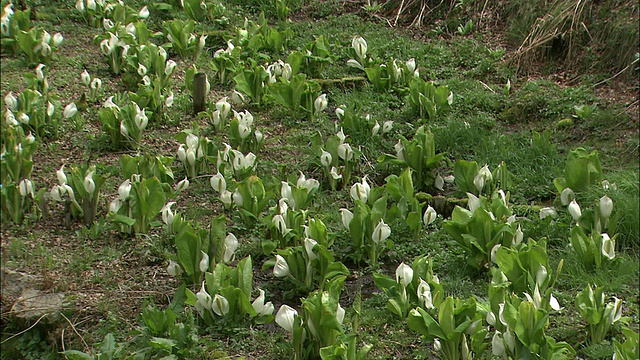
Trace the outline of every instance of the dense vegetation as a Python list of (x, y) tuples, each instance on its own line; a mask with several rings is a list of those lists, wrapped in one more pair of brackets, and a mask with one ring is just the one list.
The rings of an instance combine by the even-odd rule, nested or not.
[[(192, 359), (261, 358), (333, 359), (606, 358), (638, 358), (639, 272), (638, 86), (638, 5), (627, 1), (594, 3), (582, 1), (524, 2), (423, 0), (402, 2), (166, 0), (162, 2), (97, 0), (47, 2), (2, 0), (2, 141), (0, 202), (2, 213), (2, 356), (10, 359)], [(44, 310), (44, 300), (31, 304), (29, 298), (63, 293), (59, 307)], [(194, 115), (194, 99), (204, 89), (205, 110)], [(15, 271), (33, 276), (29, 286), (15, 283)]]

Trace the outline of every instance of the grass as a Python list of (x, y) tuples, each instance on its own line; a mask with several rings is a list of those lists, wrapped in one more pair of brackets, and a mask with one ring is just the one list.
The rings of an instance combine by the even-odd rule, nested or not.
[[(371, 139), (368, 133), (350, 135), (349, 142), (364, 154), (353, 175), (352, 183), (366, 175), (374, 187), (383, 186), (388, 170), (375, 167), (378, 155), (392, 153), (400, 134), (410, 139), (418, 126), (425, 124), (435, 134), (436, 152), (443, 152), (451, 160), (473, 160), (492, 169), (504, 160), (512, 174), (511, 203), (515, 204), (526, 237), (548, 239), (552, 268), (564, 258), (564, 268), (554, 292), (565, 310), (552, 316), (548, 333), (557, 340), (570, 342), (582, 357), (601, 358), (611, 356), (611, 343), (588, 347), (574, 302), (575, 294), (590, 283), (606, 286), (606, 292), (624, 299), (624, 313), (636, 328), (639, 321), (637, 273), (627, 272), (638, 267), (638, 165), (637, 118), (626, 104), (599, 97), (590, 84), (567, 85), (550, 80), (522, 78), (507, 61), (511, 53), (499, 47), (488, 47), (481, 33), (466, 37), (434, 36), (386, 26), (379, 18), (364, 19), (355, 12), (341, 12), (341, 2), (312, 1), (308, 3), (289, 2), (294, 22), (270, 22), (272, 26), (291, 29), (293, 34), (287, 50), (300, 49), (319, 35), (329, 40), (333, 61), (318, 77), (332, 79), (363, 74), (346, 66), (352, 37), (359, 34), (367, 39), (370, 55), (381, 60), (415, 58), (422, 77), (449, 86), (455, 99), (450, 111), (434, 119), (418, 120), (401, 92), (376, 92), (368, 82), (323, 86), (330, 102), (328, 110), (312, 122), (271, 105), (250, 109), (265, 137), (256, 171), (276, 200), (280, 193), (280, 180), (297, 178), (299, 171), (322, 182), (323, 171), (308, 137), (318, 134), (324, 139), (335, 132), (335, 107), (346, 104), (380, 122), (395, 121), (391, 133)], [(33, 331), (2, 346), (18, 358), (61, 358), (48, 345), (87, 351), (82, 341), (94, 346), (111, 332), (119, 343), (142, 347), (134, 334), (143, 330), (140, 314), (149, 301), (163, 308), (170, 304), (181, 281), (166, 275), (167, 260), (176, 258), (174, 239), (157, 226), (148, 235), (126, 236), (117, 233), (106, 216), (106, 209), (122, 181), (119, 160), (121, 153), (107, 147), (95, 113), (101, 102), (88, 105), (79, 124), (64, 123), (60, 137), (43, 142), (36, 153), (33, 179), (38, 188), (50, 189), (55, 183), (55, 172), (63, 164), (99, 163), (97, 171), (106, 177), (98, 222), (87, 228), (76, 222), (65, 228), (61, 206), (51, 205), (48, 219), (30, 219), (20, 226), (2, 222), (2, 265), (46, 278), (44, 290), (66, 292), (74, 304), (69, 315), (79, 336), (64, 322)], [(382, 255), (380, 266), (354, 265), (349, 237), (343, 227), (338, 209), (353, 207), (348, 188), (331, 192), (326, 181), (308, 210), (309, 216), (321, 219), (336, 239), (332, 249), (335, 259), (346, 264), (351, 272), (341, 301), (346, 309), (361, 290), (362, 306), (358, 329), (353, 328), (348, 315), (344, 328), (360, 335), (359, 341), (373, 344), (371, 359), (425, 359), (437, 356), (430, 341), (425, 341), (385, 308), (388, 299), (373, 285), (372, 272), (380, 271), (393, 278), (397, 265), (428, 253), (448, 296), (487, 298), (488, 273), (470, 268), (460, 247), (442, 229), (442, 217), (417, 236), (402, 222), (392, 224), (393, 249)], [(599, 150), (607, 179), (619, 188), (609, 193), (621, 215), (616, 261), (595, 272), (587, 273), (572, 250), (567, 247), (571, 218), (558, 204), (552, 180), (562, 175), (567, 152), (580, 145)], [(63, 46), (50, 66), (49, 82), (64, 104), (81, 99), (80, 68), (103, 79), (104, 95), (125, 91), (120, 77), (113, 77), (92, 37), (102, 31), (83, 25), (69, 1), (58, 7), (38, 5), (40, 16), (36, 24), (65, 35)], [(202, 359), (216, 359), (228, 356), (255, 359), (287, 358), (289, 335), (272, 323), (261, 326), (229, 328), (196, 326)], [(206, 121), (191, 114), (191, 94), (180, 89), (184, 72), (194, 61), (177, 59), (179, 69), (173, 79), (174, 107), (163, 122), (149, 124), (140, 152), (173, 156), (179, 147), (175, 135), (185, 129), (198, 128), (220, 147), (228, 136), (211, 132)], [(261, 241), (267, 237), (265, 224), (247, 227), (236, 212), (226, 212), (228, 230), (235, 233), (240, 243), (236, 259), (251, 255), (254, 263), (254, 285), (263, 289), (278, 308), (283, 303), (299, 306), (299, 299), (285, 299), (282, 292), (288, 287), (270, 274), (270, 269), (260, 270), (267, 257), (262, 252)], [(195, 222), (197, 229), (207, 229), (212, 217), (224, 212), (209, 184), (207, 176), (192, 179), (189, 190), (169, 200), (178, 202), (173, 208)], [(243, 22), (241, 14), (274, 13), (271, 2), (254, 1), (250, 4), (228, 3), (230, 26), (198, 24), (201, 31), (220, 31), (207, 40), (207, 52), (197, 63), (198, 69), (211, 73), (210, 57)], [(2, 56), (1, 94), (23, 91), (22, 73), (29, 71), (19, 58)], [(538, 221), (536, 208), (556, 204), (560, 217), (552, 222)], [(177, 11), (161, 13), (153, 9), (148, 27), (160, 31), (161, 19), (187, 16)], [(6, 318), (2, 339), (27, 328), (14, 319)], [(231, 87), (214, 84), (210, 102), (230, 94)], [(576, 117), (575, 105), (595, 105), (595, 111), (586, 118)], [(604, 193), (600, 187), (589, 190), (585, 204), (595, 201)], [(186, 176), (178, 160), (173, 167), (176, 182)], [(186, 307), (177, 320), (186, 324), (192, 307)], [(543, 134), (541, 141), (532, 142), (533, 131)], [(271, 62), (284, 55), (267, 52)], [(503, 90), (508, 79), (513, 86), (509, 94)], [(618, 327), (614, 327), (614, 338), (623, 339)], [(563, 127), (558, 124), (567, 117), (572, 123)], [(140, 7), (143, 2), (126, 2)]]

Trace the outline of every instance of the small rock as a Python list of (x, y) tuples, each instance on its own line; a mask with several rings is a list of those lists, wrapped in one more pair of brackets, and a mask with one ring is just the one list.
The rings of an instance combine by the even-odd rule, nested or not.
[(56, 317), (57, 314), (63, 310), (63, 304), (64, 294), (54, 294), (44, 293), (38, 290), (32, 289), (26, 289), (16, 301), (11, 310), (11, 314), (19, 318), (27, 320), (34, 320), (44, 315), (48, 315), (52, 318)]
[(4, 268), (3, 267), (0, 273), (1, 275), (2, 291), (1, 293), (2, 303), (9, 307), (20, 297), (25, 290), (36, 287), (36, 279), (34, 276), (19, 272)]

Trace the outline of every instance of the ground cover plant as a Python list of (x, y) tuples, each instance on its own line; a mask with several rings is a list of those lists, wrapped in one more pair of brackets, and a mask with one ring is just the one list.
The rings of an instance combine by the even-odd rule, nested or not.
[[(532, 46), (529, 36), (514, 44), (495, 35), (514, 28), (488, 25), (488, 2), (451, 2), (448, 11), (426, 1), (402, 5), (331, 1), (162, 1), (68, 0), (53, 6), (40, 1), (2, 1), (2, 137), (0, 204), (2, 212), (2, 356), (10, 359), (363, 359), (638, 358), (639, 294), (638, 84), (620, 82), (619, 69), (638, 75), (633, 58), (603, 74), (591, 73), (570, 84), (555, 74), (523, 74), (511, 59), (523, 56), (517, 45)], [(205, 93), (205, 110), (194, 114), (193, 101), (200, 89)], [(439, 20), (431, 27), (422, 20), (437, 15)], [(534, 34), (548, 28), (530, 24)]]

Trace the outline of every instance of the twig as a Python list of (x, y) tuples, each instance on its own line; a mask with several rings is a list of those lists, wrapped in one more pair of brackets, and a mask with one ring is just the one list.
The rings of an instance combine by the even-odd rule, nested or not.
[(26, 329), (19, 332), (0, 342), (0, 344), (4, 344), (6, 342), (17, 336), (21, 335), (25, 333), (36, 326), (42, 319), (48, 315), (49, 315), (49, 313), (45, 313), (37, 319), (37, 321), (32, 325)]
[(386, 21), (389, 27), (393, 27), (390, 21), (390, 20), (385, 17), (375, 14), (373, 16), (378, 19), (380, 19)]
[(365, 77), (361, 76), (354, 76), (350, 77), (346, 77), (337, 79), (313, 79), (313, 81), (315, 81), (322, 85), (325, 84), (345, 83), (350, 82), (366, 81), (367, 80)]
[(596, 85), (593, 85), (594, 88), (611, 80), (615, 78), (624, 72), (630, 67), (636, 63), (637, 63), (639, 59), (637, 57), (635, 60), (628, 65), (623, 69), (611, 77), (595, 84)]
[(78, 332), (72, 322), (61, 312), (60, 313), (60, 314), (69, 324), (74, 332), (80, 339), (84, 345), (86, 351), (90, 351), (90, 348), (84, 339)]
[(581, 24), (587, 33), (591, 41), (595, 41), (594, 40), (589, 31), (585, 23), (583, 22), (581, 22)]
[(486, 84), (483, 82), (479, 80), (478, 80), (483, 86), (493, 93), (496, 94), (496, 92)]
[(421, 8), (421, 9), (417, 17), (415, 17), (413, 21), (410, 25), (409, 27), (417, 26), (415, 27), (419, 29), (422, 27), (422, 22), (424, 11), (427, 6), (425, 2), (423, 2)]
[(397, 13), (395, 19), (393, 26), (396, 26), (400, 15), (402, 12), (404, 6), (405, 0), (402, 0)]
[(480, 14), (480, 18), (478, 24), (478, 29), (482, 28), (481, 27), (484, 16), (485, 11), (489, 0), (485, 0), (485, 2), (482, 9)]

